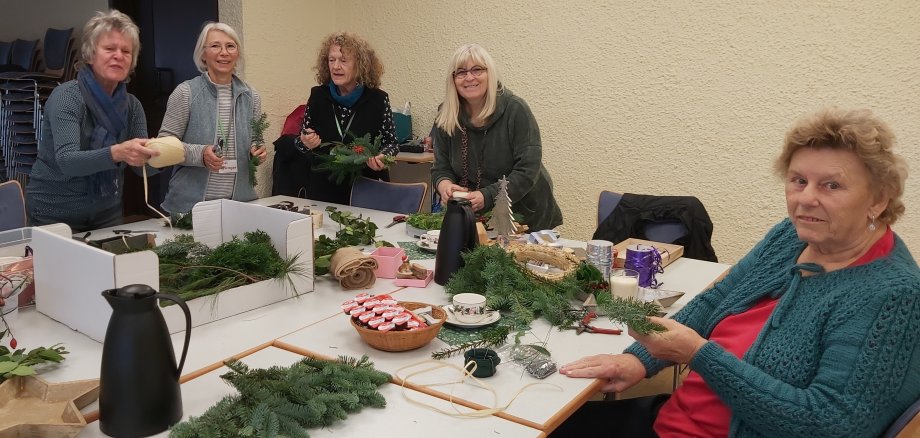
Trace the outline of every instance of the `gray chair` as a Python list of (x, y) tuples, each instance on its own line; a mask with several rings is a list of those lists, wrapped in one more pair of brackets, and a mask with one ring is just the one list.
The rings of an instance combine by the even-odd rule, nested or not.
[(373, 209), (405, 214), (418, 213), (421, 209), (426, 198), (427, 184), (422, 182), (418, 183), (395, 183), (372, 179), (361, 176), (356, 179), (352, 187), (350, 205), (357, 207)]
[(26, 215), (22, 187), (18, 181), (12, 180), (0, 184), (0, 231), (3, 231), (25, 227), (26, 225)]

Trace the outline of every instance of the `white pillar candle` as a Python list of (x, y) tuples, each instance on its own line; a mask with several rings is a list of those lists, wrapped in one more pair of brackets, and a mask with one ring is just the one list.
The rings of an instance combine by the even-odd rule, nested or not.
[(611, 290), (613, 297), (626, 298), (636, 298), (638, 291), (638, 278), (635, 276), (612, 275), (610, 279)]

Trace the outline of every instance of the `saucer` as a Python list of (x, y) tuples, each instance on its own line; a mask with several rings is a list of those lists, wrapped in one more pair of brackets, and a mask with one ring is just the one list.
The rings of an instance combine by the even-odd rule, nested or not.
[(436, 253), (437, 251), (437, 244), (430, 244), (429, 241), (424, 240), (420, 240), (416, 243), (418, 247), (418, 248), (422, 250), (427, 252)]
[(447, 316), (445, 323), (458, 327), (465, 328), (476, 328), (486, 326), (497, 322), (501, 317), (500, 312), (493, 310), (489, 310), (485, 317), (481, 321), (474, 323), (468, 323), (460, 322), (456, 320), (452, 310), (450, 310), (449, 306), (444, 306), (445, 310), (447, 310)]

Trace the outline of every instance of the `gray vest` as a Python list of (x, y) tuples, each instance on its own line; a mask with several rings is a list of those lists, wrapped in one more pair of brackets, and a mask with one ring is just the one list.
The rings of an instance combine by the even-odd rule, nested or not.
[[(246, 202), (258, 198), (249, 180), (249, 147), (251, 143), (250, 121), (254, 118), (252, 92), (244, 82), (233, 76), (232, 89), (233, 111), (238, 168), (234, 185), (233, 200)], [(186, 130), (181, 139), (185, 143), (204, 144), (215, 144), (217, 140), (217, 116), (218, 112), (217, 89), (204, 74), (188, 81), (190, 88), (188, 122)], [(190, 212), (195, 204), (204, 200), (210, 171), (205, 167), (197, 166), (177, 166), (169, 184), (169, 190), (161, 208), (173, 214)]]

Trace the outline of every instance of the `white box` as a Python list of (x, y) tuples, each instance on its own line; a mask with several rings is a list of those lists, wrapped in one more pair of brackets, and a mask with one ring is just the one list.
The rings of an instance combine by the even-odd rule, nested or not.
[[(159, 264), (157, 255), (152, 250), (116, 255), (60, 235), (33, 227), (32, 240), (37, 310), (99, 342), (103, 341), (112, 310), (101, 294), (105, 290), (133, 284), (146, 284), (159, 291)], [(261, 230), (268, 234), (279, 253), (288, 257), (299, 255), (298, 263), (304, 275), (292, 277), (297, 293), (311, 292), (314, 286), (312, 218), (302, 214), (228, 200), (199, 202), (193, 209), (194, 239), (213, 248), (246, 232)], [(198, 298), (187, 302), (192, 318), (192, 327), (198, 326), (287, 299), (295, 295), (286, 282), (268, 280), (220, 292), (217, 296)], [(185, 315), (178, 305), (161, 308), (170, 333), (185, 331)]]

